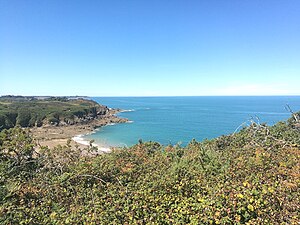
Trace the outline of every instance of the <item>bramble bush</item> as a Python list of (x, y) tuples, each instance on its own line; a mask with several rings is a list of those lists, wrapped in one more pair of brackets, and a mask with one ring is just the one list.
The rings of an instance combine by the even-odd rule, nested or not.
[[(69, 145), (52, 148), (43, 147), (36, 153), (34, 141), (24, 129), (16, 128), (2, 131), (0, 135), (1, 156), (0, 223), (5, 224), (299, 224), (300, 144), (300, 136), (297, 121), (289, 121), (270, 126), (254, 123), (235, 134), (201, 142), (193, 140), (185, 147), (177, 146), (163, 146), (156, 142), (141, 142), (129, 148), (115, 149), (111, 153), (92, 156), (82, 155), (80, 150)], [(89, 147), (88, 151), (96, 150)]]

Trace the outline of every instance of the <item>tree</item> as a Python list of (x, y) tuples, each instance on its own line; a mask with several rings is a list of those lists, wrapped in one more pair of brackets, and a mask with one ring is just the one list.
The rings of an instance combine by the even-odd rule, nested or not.
[(22, 127), (28, 127), (30, 124), (31, 115), (30, 112), (24, 109), (23, 109), (21, 110), (20, 110), (18, 114), (17, 121), (16, 123)]

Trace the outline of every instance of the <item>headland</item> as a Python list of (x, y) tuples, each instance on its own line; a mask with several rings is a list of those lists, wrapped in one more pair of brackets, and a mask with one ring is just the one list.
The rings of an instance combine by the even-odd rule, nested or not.
[[(0, 129), (9, 128), (16, 126), (20, 126), (24, 128), (29, 128), (33, 136), (40, 146), (47, 146), (51, 148), (58, 145), (65, 145), (70, 138), (71, 140), (71, 146), (75, 147), (77, 144), (81, 149), (85, 148), (88, 143), (81, 141), (76, 137), (90, 133), (100, 127), (113, 123), (124, 123), (128, 121), (126, 118), (121, 118), (115, 115), (123, 110), (117, 109), (112, 109), (98, 103), (87, 98), (77, 97), (40, 97), (8, 96), (2, 96), (0, 99)], [(104, 151), (108, 149), (102, 148)], [(98, 147), (101, 151), (101, 146)]]

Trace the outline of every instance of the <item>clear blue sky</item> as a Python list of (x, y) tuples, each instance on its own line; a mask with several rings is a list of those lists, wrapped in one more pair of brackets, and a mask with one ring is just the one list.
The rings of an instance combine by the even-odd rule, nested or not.
[(172, 0), (106, 0), (34, 0), (0, 0), (0, 95), (10, 94), (33, 95), (69, 95), (114, 96), (231, 95), (300, 95), (300, 0), (184, 0), (180, 1)]

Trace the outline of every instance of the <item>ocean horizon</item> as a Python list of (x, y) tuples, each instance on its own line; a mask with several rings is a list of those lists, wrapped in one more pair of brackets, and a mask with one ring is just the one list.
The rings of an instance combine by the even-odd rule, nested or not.
[(173, 144), (187, 145), (193, 139), (200, 141), (215, 138), (222, 135), (227, 135), (236, 131), (240, 128), (248, 125), (253, 121), (270, 125), (289, 118), (291, 114), (286, 108), (287, 104), (294, 112), (300, 111), (300, 96), (174, 96), (150, 97), (146, 97), (92, 97), (91, 99), (110, 108), (118, 108), (124, 110), (117, 116), (128, 118), (131, 123), (119, 124), (112, 124), (96, 129), (93, 133), (80, 137), (86, 141), (93, 140), (100, 146), (108, 148), (113, 147), (131, 146), (135, 144), (140, 140), (145, 141), (157, 141), (164, 145)]

